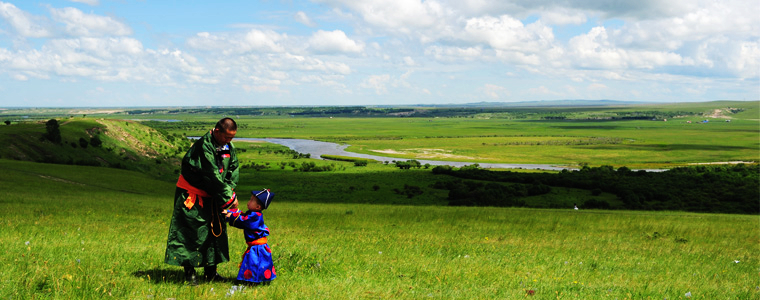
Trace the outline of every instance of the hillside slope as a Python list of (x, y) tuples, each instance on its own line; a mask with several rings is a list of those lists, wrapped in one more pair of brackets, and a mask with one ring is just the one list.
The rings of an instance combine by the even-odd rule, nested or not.
[(61, 164), (99, 166), (139, 171), (157, 177), (175, 177), (181, 157), (191, 143), (183, 136), (167, 134), (135, 122), (130, 121), (83, 118), (67, 118), (57, 120), (60, 133), (60, 144), (47, 139), (47, 127), (45, 122), (21, 123), (0, 127), (0, 142), (7, 146), (0, 149), (0, 158), (27, 161)]

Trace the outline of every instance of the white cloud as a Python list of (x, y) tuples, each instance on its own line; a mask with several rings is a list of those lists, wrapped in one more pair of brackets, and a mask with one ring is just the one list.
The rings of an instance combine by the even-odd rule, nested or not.
[(430, 46), (425, 49), (425, 55), (431, 56), (437, 60), (442, 61), (449, 61), (449, 62), (462, 60), (467, 61), (472, 61), (483, 57), (483, 50), (480, 46), (464, 48), (456, 47), (449, 47), (439, 46)]
[(188, 38), (187, 43), (191, 48), (210, 51), (220, 51), (226, 55), (238, 55), (251, 52), (264, 53), (280, 53), (285, 52), (285, 47), (280, 43), (288, 38), (286, 34), (280, 34), (271, 30), (250, 29), (249, 31), (241, 33), (228, 33), (214, 34), (207, 32), (201, 32), (192, 37)]
[(525, 52), (538, 52), (544, 49), (551, 47), (554, 41), (552, 29), (539, 22), (532, 23), (525, 27), (522, 22), (507, 15), (503, 15), (498, 18), (492, 17), (486, 17), (474, 18), (467, 20), (464, 30), (464, 35), (462, 39), (478, 43), (484, 43), (495, 49), (502, 50), (517, 50)]
[(295, 21), (305, 25), (309, 27), (315, 27), (318, 25), (313, 21), (310, 19), (306, 13), (302, 11), (298, 11), (294, 16)]
[(361, 88), (374, 89), (376, 94), (381, 95), (387, 94), (388, 92), (387, 86), (390, 82), (391, 78), (389, 74), (384, 74), (380, 75), (371, 75), (360, 84)]
[(593, 91), (603, 90), (607, 90), (609, 88), (605, 85), (600, 83), (593, 83), (587, 86), (587, 88), (588, 90)]
[(50, 10), (51, 16), (54, 20), (65, 24), (65, 30), (69, 35), (76, 36), (124, 36), (132, 34), (132, 30), (126, 25), (109, 17), (90, 14), (86, 14), (76, 8), (68, 7), (60, 9), (52, 8)]
[(326, 54), (333, 53), (361, 53), (364, 49), (364, 44), (348, 38), (344, 32), (340, 30), (328, 31), (319, 30), (310, 37), (308, 42), (311, 49), (318, 53)]
[(49, 20), (45, 18), (34, 16), (17, 8), (16, 6), (10, 3), (0, 2), (0, 16), (8, 22), (16, 31), (19, 34), (23, 37), (42, 38), (47, 37), (51, 37), (52, 33), (48, 27)]
[(627, 49), (619, 48), (609, 37), (607, 30), (603, 27), (595, 27), (589, 33), (572, 38), (568, 44), (568, 51), (573, 60), (573, 65), (585, 68), (613, 69), (636, 68), (650, 69), (663, 66), (676, 66), (689, 64), (689, 60), (684, 60), (680, 55), (675, 53), (662, 51), (654, 51), (635, 49)]
[(70, 1), (79, 3), (83, 3), (92, 6), (96, 6), (100, 4), (100, 1), (98, 0), (70, 0)]
[(541, 13), (541, 22), (545, 24), (568, 25), (579, 25), (583, 24), (587, 22), (587, 16), (585, 12), (573, 9), (563, 8), (553, 10), (549, 10)]
[(416, 62), (415, 64), (415, 60), (408, 56), (405, 56), (403, 59), (405, 65), (408, 66), (415, 66)]
[(547, 96), (545, 95), (552, 96), (562, 96), (562, 93), (560, 93), (553, 91), (543, 85), (536, 88), (532, 88), (528, 89), (528, 93), (531, 94), (541, 96)]
[(441, 20), (447, 13), (446, 9), (440, 2), (433, 0), (426, 1), (414, 0), (372, 0), (364, 1), (342, 0), (324, 0), (324, 2), (337, 6), (344, 6), (354, 11), (358, 12), (364, 21), (383, 30), (408, 34), (413, 34), (416, 30), (427, 28), (436, 28)]
[(510, 95), (509, 91), (504, 87), (498, 85), (490, 84), (486, 84), (481, 88), (481, 92), (487, 97), (493, 99), (501, 99), (505, 97)]

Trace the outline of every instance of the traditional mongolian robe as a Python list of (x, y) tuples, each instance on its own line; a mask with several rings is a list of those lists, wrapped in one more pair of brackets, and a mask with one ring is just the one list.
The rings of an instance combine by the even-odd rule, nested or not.
[(239, 165), (233, 144), (217, 145), (212, 135), (211, 131), (195, 142), (183, 158), (180, 177), (177, 183), (173, 215), (171, 221), (167, 242), (165, 261), (169, 265), (200, 267), (213, 266), (229, 260), (228, 240), (224, 216), (220, 214), (222, 209), (229, 207), (235, 199), (234, 189), (238, 183)]
[(233, 214), (225, 220), (232, 226), (243, 229), (246, 243), (248, 246), (242, 257), (237, 279), (243, 281), (258, 283), (270, 281), (276, 278), (276, 273), (273, 265), (272, 252), (267, 242), (267, 236), (269, 236), (269, 229), (264, 223), (262, 212), (249, 211), (242, 213), (238, 210), (229, 210)]

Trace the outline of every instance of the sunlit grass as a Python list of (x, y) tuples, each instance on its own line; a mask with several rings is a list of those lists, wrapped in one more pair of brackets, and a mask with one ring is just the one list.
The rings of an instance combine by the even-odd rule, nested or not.
[[(551, 210), (372, 204), (311, 203), (288, 201), (288, 193), (281, 193), (265, 215), (279, 278), (269, 286), (248, 288), (230, 295), (231, 299), (399, 298), (406, 299), (522, 299), (533, 289), (536, 299), (678, 299), (690, 292), (693, 299), (751, 299), (760, 297), (757, 278), (759, 235), (757, 216), (655, 212)], [(184, 285), (180, 268), (163, 264), (164, 248), (172, 206), (173, 184), (153, 180), (136, 173), (110, 169), (0, 161), (0, 206), (0, 240), (5, 251), (0, 252), (0, 294), (15, 299), (42, 298), (111, 298), (150, 299), (225, 298), (234, 283), (203, 283), (195, 288)], [(237, 274), (237, 263), (245, 245), (240, 231), (230, 231), (231, 261), (220, 266), (220, 273), (231, 278)]]

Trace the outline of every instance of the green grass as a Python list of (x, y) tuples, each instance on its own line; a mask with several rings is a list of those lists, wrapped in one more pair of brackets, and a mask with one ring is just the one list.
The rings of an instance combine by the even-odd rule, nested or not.
[[(568, 108), (534, 108), (537, 114), (554, 110), (580, 118), (576, 120), (511, 119), (484, 115), (444, 118), (327, 118), (235, 116), (239, 124), (238, 137), (270, 137), (311, 139), (349, 144), (348, 151), (367, 154), (382, 155), (380, 151), (393, 152), (392, 156), (408, 159), (425, 159), (490, 163), (525, 163), (551, 164), (570, 167), (611, 165), (616, 167), (625, 166), (638, 169), (669, 168), (695, 163), (737, 161), (760, 161), (759, 143), (760, 107), (757, 102), (736, 102), (718, 101), (706, 103), (666, 104), (616, 107)], [(159, 115), (152, 117), (181, 119), (186, 122), (153, 124), (174, 133), (200, 136), (221, 116), (205, 115)], [(636, 111), (689, 112), (686, 116), (669, 118), (667, 122), (646, 120), (614, 120), (598, 119), (617, 114)], [(724, 118), (710, 116), (716, 109), (720, 109), (722, 116), (732, 118), (727, 123)], [(734, 113), (726, 110), (730, 107), (742, 109)], [(523, 108), (515, 110), (528, 111), (532, 109)], [(707, 118), (710, 123), (700, 123)], [(208, 124), (205, 128), (197, 124)]]
[[(535, 290), (535, 299), (683, 299), (688, 291), (694, 299), (757, 299), (760, 295), (757, 278), (759, 237), (758, 216), (653, 212), (454, 207), (422, 205), (347, 203), (319, 203), (310, 198), (332, 194), (328, 188), (308, 185), (309, 176), (323, 176), (325, 182), (336, 182), (363, 173), (347, 167), (343, 172), (313, 173), (269, 170), (243, 173), (241, 189), (261, 184), (276, 184), (277, 200), (265, 213), (278, 276), (271, 286), (250, 288), (233, 295), (229, 299), (401, 298), (406, 299), (523, 299), (527, 290)], [(49, 298), (54, 299), (124, 298), (135, 299), (156, 299), (225, 298), (233, 283), (204, 283), (194, 288), (182, 284), (181, 269), (163, 264), (164, 249), (173, 200), (173, 184), (155, 180), (140, 173), (106, 168), (56, 165), (0, 160), (0, 224), (0, 240), (4, 248), (0, 255), (0, 294), (13, 299)], [(220, 265), (221, 274), (232, 277), (237, 273), (237, 261), (245, 247), (240, 231), (230, 232), (231, 262)], [(278, 183), (269, 178), (278, 172), (295, 176), (290, 183)], [(388, 177), (414, 173), (389, 172)]]
[[(425, 159), (490, 163), (525, 163), (550, 164), (570, 167), (611, 165), (617, 167), (625, 166), (636, 169), (669, 168), (696, 163), (738, 161), (760, 161), (760, 126), (760, 102), (715, 101), (699, 103), (657, 104), (620, 106), (515, 108), (508, 112), (472, 114), (472, 111), (457, 117), (439, 118), (288, 117), (286, 108), (277, 108), (279, 115), (233, 115), (239, 124), (238, 137), (270, 137), (311, 139), (350, 144), (347, 150), (359, 153), (381, 155), (379, 151), (394, 152), (393, 156), (408, 159)], [(217, 113), (167, 114), (168, 110), (157, 110), (155, 114), (134, 115), (89, 113), (88, 117), (111, 119), (123, 118), (154, 119), (176, 119), (184, 122), (154, 122), (146, 123), (174, 134), (196, 136), (204, 134), (222, 115)], [(605, 119), (636, 112), (650, 112), (676, 115), (666, 121)], [(57, 110), (40, 110), (0, 111), (0, 116), (27, 113), (32, 116), (53, 114)], [(540, 118), (553, 115), (567, 116), (574, 120), (545, 120)], [(71, 114), (70, 110), (58, 109), (59, 114)], [(712, 121), (705, 124), (700, 122), (705, 119)], [(721, 113), (713, 117), (716, 110)], [(140, 139), (151, 139), (145, 135)], [(520, 119), (511, 118), (518, 115)]]

